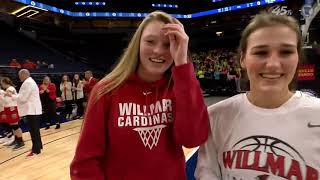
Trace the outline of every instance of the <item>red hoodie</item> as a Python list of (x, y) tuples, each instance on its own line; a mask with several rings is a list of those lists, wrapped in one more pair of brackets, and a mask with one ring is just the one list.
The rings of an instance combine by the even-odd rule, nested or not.
[[(48, 88), (47, 88), (49, 92), (48, 93), (50, 99), (54, 101), (56, 101), (56, 87), (54, 83), (49, 83)], [(44, 90), (44, 88), (41, 84), (39, 87), (40, 92), (42, 90)]]
[[(199, 84), (194, 75), (192, 64), (187, 64), (175, 67), (172, 72), (174, 85), (168, 86), (169, 78), (165, 77), (158, 81), (153, 83), (146, 83), (134, 74), (121, 86), (111, 93), (105, 95), (95, 103), (88, 107), (87, 112), (74, 158), (71, 164), (70, 171), (72, 180), (101, 180), (105, 179), (110, 180), (186, 180), (185, 165), (185, 159), (182, 146), (193, 147), (200, 145), (206, 141), (208, 134), (208, 115), (206, 106), (203, 99)], [(99, 89), (100, 84), (94, 88), (94, 93)]]
[(86, 99), (89, 99), (90, 94), (94, 86), (97, 84), (98, 80), (95, 78), (91, 77), (88, 81), (89, 82), (86, 82), (83, 88), (83, 89), (85, 96)]

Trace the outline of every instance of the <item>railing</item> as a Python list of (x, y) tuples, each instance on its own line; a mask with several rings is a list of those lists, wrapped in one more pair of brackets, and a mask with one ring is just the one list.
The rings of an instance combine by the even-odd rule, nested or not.
[(0, 68), (15, 68), (15, 66), (2, 65), (0, 65)]

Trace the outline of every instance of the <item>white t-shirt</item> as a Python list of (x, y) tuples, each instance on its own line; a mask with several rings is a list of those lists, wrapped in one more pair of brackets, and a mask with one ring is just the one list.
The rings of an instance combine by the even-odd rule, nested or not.
[[(17, 100), (12, 97), (6, 96), (4, 98), (4, 107), (16, 107), (17, 105)], [(6, 91), (10, 91), (11, 93), (15, 95), (17, 94), (16, 89), (12, 86), (11, 86), (7, 88)]]
[(196, 178), (202, 180), (282, 180), (286, 179), (297, 180), (320, 180), (320, 99), (310, 96), (299, 91), (297, 91), (288, 101), (279, 108), (271, 109), (266, 109), (258, 107), (248, 101), (246, 94), (240, 94), (213, 105), (208, 108), (210, 120), (210, 134), (206, 143), (200, 147), (197, 167), (195, 174)]

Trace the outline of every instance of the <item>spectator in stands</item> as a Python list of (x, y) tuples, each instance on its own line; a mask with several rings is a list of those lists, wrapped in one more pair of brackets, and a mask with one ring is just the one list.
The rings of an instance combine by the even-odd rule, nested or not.
[(12, 59), (10, 63), (9, 64), (10, 67), (16, 69), (20, 69), (21, 68), (21, 64), (16, 60), (18, 59)]
[(42, 68), (41, 63), (38, 59), (36, 62), (37, 67), (35, 68), (40, 69)]
[[(229, 69), (236, 68), (238, 67), (235, 60), (234, 49), (213, 49), (215, 50), (210, 50), (206, 52), (195, 53), (192, 55), (195, 66), (195, 71), (197, 72), (197, 76), (203, 89), (206, 89), (206, 91), (222, 91), (235, 92), (235, 84), (239, 85), (240, 79), (236, 79), (232, 76), (228, 76)], [(230, 90), (230, 84), (231, 80), (233, 88)], [(205, 78), (201, 78), (203, 73)], [(211, 79), (209, 73), (213, 75)], [(238, 91), (240, 89), (238, 85), (237, 87)]]
[(56, 120), (56, 128), (54, 129), (59, 129), (60, 127), (60, 122), (58, 117), (57, 119), (56, 110), (56, 87), (54, 83), (51, 83), (50, 77), (49, 76), (45, 76), (42, 83), (39, 87), (39, 91), (42, 105), (43, 111), (43, 116), (42, 116), (46, 123), (46, 127), (45, 130), (49, 129), (51, 124), (53, 120)]
[(75, 102), (77, 106), (77, 116), (73, 118), (75, 119), (79, 119), (82, 115), (83, 117), (84, 109), (83, 103), (84, 101), (84, 94), (83, 90), (84, 82), (80, 80), (80, 78), (79, 74), (75, 74), (73, 80), (72, 87), (73, 95)]
[(28, 155), (27, 154), (28, 157), (42, 153), (41, 152), (42, 147), (43, 149), (39, 128), (39, 124), (40, 116), (42, 113), (42, 108), (39, 94), (39, 90), (37, 85), (30, 75), (29, 71), (27, 69), (23, 69), (19, 71), (18, 76), (19, 74), (19, 79), (23, 82), (17, 95), (15, 95), (11, 93), (7, 94), (9, 97), (12, 96), (17, 100), (18, 104), (18, 108), (19, 116), (21, 117), (25, 117), (25, 119), (29, 126), (29, 130), (32, 142), (32, 149)]
[(140, 25), (115, 69), (98, 83), (93, 89), (90, 96), (85, 118), (79, 141), (74, 158), (71, 165), (71, 179), (101, 179), (160, 180), (186, 180), (185, 163), (182, 146), (193, 147), (198, 146), (207, 139), (208, 120), (206, 108), (198, 82), (194, 74), (192, 63), (188, 60), (188, 43), (189, 39), (181, 23), (176, 19), (163, 12), (153, 12), (147, 16)]
[(48, 68), (48, 64), (44, 61), (37, 60), (36, 63), (36, 68), (39, 69), (47, 69)]
[(230, 87), (232, 91), (236, 91), (236, 84), (237, 72), (235, 67), (229, 67), (229, 69), (227, 73), (227, 79), (229, 82), (229, 87)]
[[(23, 147), (24, 145), (23, 139), (22, 136), (22, 131), (19, 125), (20, 118), (18, 113), (17, 100), (12, 97), (6, 96), (4, 96), (3, 105), (4, 103), (4, 111), (5, 121), (10, 124), (10, 125), (13, 130), (15, 137), (15, 141), (10, 144), (6, 144), (9, 146), (12, 146), (13, 150), (17, 150)], [(16, 90), (12, 82), (9, 78), (5, 77), (1, 79), (1, 85), (6, 92), (7, 93), (15, 95), (17, 94)]]
[(237, 92), (241, 92), (241, 76), (242, 78), (241, 73), (241, 69), (242, 68), (238, 67), (236, 69), (236, 80), (235, 78), (236, 84), (236, 90)]
[(50, 69), (54, 69), (54, 64), (49, 64), (48, 67)]
[(73, 100), (72, 91), (72, 83), (71, 83), (68, 75), (63, 75), (60, 85), (61, 97), (63, 99), (65, 106), (65, 118), (69, 121), (72, 116), (72, 111), (73, 109), (72, 104)]
[(201, 66), (197, 73), (197, 77), (200, 83), (202, 90), (205, 91), (206, 89), (205, 76), (206, 68), (203, 64), (203, 66)]
[(85, 100), (88, 101), (91, 91), (95, 85), (98, 81), (97, 79), (93, 77), (93, 75), (92, 71), (87, 71), (83, 74), (85, 74), (85, 79), (86, 81), (84, 83), (84, 90)]
[(302, 36), (298, 22), (294, 17), (269, 14), (258, 14), (243, 31), (239, 46), (241, 67), (246, 70), (250, 83), (250, 91), (230, 98), (213, 105), (208, 108), (210, 119), (210, 134), (206, 143), (200, 147), (197, 166), (195, 174), (197, 180), (204, 180), (241, 179), (245, 180), (262, 179), (278, 180), (283, 179), (293, 179), (320, 180), (320, 146), (319, 142), (320, 136), (320, 99), (291, 88), (303, 50)]
[(28, 58), (25, 62), (25, 63), (22, 64), (22, 68), (30, 70), (33, 70), (37, 68), (37, 65), (30, 60)]
[(220, 67), (219, 66), (215, 66), (214, 75), (214, 79), (217, 81), (221, 80), (220, 79)]
[(37, 65), (37, 69), (47, 69), (48, 67), (48, 63), (47, 63), (43, 60), (44, 61), (37, 60), (36, 65)]

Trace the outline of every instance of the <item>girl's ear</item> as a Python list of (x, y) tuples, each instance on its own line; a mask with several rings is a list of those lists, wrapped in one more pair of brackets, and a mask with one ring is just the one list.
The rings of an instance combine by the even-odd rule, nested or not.
[(245, 62), (245, 56), (243, 52), (241, 52), (240, 55), (240, 62), (241, 68), (246, 69), (245, 64), (244, 60)]

